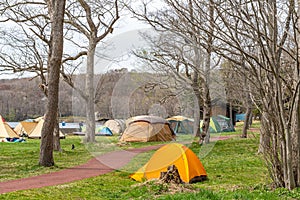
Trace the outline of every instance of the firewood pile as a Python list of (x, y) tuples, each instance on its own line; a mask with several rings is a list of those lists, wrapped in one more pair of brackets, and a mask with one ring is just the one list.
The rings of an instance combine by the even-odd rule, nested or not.
[(179, 184), (183, 183), (183, 182), (180, 177), (177, 167), (174, 165), (172, 165), (168, 167), (166, 172), (161, 172), (160, 175), (160, 179), (159, 177), (160, 182), (164, 183), (168, 183)]

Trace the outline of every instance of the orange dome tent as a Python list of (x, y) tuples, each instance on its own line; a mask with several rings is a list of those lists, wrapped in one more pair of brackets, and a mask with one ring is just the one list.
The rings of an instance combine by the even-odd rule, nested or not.
[(132, 178), (137, 181), (141, 181), (144, 179), (150, 180), (149, 179), (159, 178), (161, 172), (166, 172), (169, 165), (175, 165), (178, 169), (179, 175), (183, 182), (190, 183), (200, 181), (206, 179), (207, 175), (205, 170), (201, 162), (195, 154), (187, 147), (181, 144), (177, 143), (171, 143), (166, 145), (165, 145), (156, 151), (147, 163), (142, 167), (135, 173), (130, 176)]

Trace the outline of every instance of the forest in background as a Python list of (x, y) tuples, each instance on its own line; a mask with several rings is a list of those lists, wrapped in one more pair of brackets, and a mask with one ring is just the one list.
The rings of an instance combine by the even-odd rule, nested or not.
[[(148, 73), (129, 72), (126, 70), (113, 70), (105, 74), (95, 76), (95, 109), (96, 119), (111, 118), (125, 118), (138, 115), (152, 114), (164, 117), (183, 114), (189, 117), (193, 117), (193, 98), (189, 88), (185, 88), (176, 84), (170, 77), (159, 76)], [(8, 121), (19, 121), (44, 115), (46, 106), (46, 98), (40, 87), (40, 80), (37, 78), (18, 78), (14, 79), (4, 79), (0, 80), (0, 114)], [(59, 113), (60, 117), (78, 116), (85, 116), (85, 105), (79, 95), (69, 86), (64, 81), (60, 81), (59, 100)], [(84, 85), (83, 75), (77, 75), (73, 77), (77, 85)]]

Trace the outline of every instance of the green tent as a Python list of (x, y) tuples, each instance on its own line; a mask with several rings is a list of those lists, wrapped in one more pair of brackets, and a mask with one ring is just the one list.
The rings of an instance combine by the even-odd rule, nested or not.
[(211, 117), (213, 118), (217, 121), (220, 126), (221, 130), (221, 132), (234, 132), (235, 130), (230, 119), (231, 118), (226, 117), (222, 115), (217, 115), (219, 116), (215, 116)]
[[(211, 117), (210, 119), (210, 123), (209, 132), (211, 133), (215, 133), (222, 132), (220, 124), (218, 122), (215, 117)], [(201, 120), (200, 122), (200, 126), (201, 128), (203, 124), (203, 120)], [(202, 132), (202, 127), (201, 130)]]
[(176, 134), (192, 134), (193, 132), (193, 127), (194, 121), (193, 119), (182, 116), (174, 116), (167, 119), (169, 121), (170, 125), (170, 126)]

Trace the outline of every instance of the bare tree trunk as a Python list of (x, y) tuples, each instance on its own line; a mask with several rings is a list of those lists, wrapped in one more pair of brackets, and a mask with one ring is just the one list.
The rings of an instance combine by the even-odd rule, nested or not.
[(232, 126), (235, 126), (235, 119), (233, 119), (233, 109), (232, 102), (230, 101), (229, 105), (230, 109), (229, 107), (229, 112), (230, 122)]
[(211, 108), (211, 101), (209, 89), (208, 87), (209, 87), (206, 82), (203, 82), (202, 86), (203, 94), (203, 122), (202, 127), (203, 135), (205, 135), (205, 137), (204, 141), (206, 144), (210, 142), (210, 135), (209, 128), (210, 124)]
[(55, 129), (54, 127), (54, 131), (53, 138), (54, 136), (53, 147), (54, 151), (61, 151), (62, 149), (61, 150), (60, 140), (60, 136), (59, 131), (60, 133), (59, 124), (59, 117), (57, 114)]
[(205, 139), (205, 143), (209, 143), (210, 141), (210, 135), (209, 128), (210, 124), (211, 108), (210, 87), (209, 89), (210, 81), (211, 62), (212, 52), (213, 41), (214, 21), (214, 4), (212, 0), (210, 0), (208, 5), (209, 11), (209, 30), (207, 34), (207, 42), (205, 62), (204, 69), (204, 80), (202, 85), (203, 95), (203, 111), (204, 109), (203, 118), (203, 124), (202, 129), (203, 131), (206, 135)]
[(199, 79), (198, 74), (196, 71), (193, 76), (193, 83), (192, 85), (195, 96), (194, 99), (194, 121), (193, 132), (195, 137), (199, 137), (199, 143), (200, 143), (202, 135), (201, 134), (200, 128), (201, 112), (201, 94), (199, 88)]
[(200, 98), (195, 96), (194, 101), (194, 119), (193, 132), (195, 137), (201, 137), (200, 124), (200, 120), (201, 120), (200, 118), (201, 114), (199, 102), (200, 102), (202, 101), (198, 99)]
[[(298, 92), (297, 97), (295, 101), (295, 105), (296, 107), (294, 117), (295, 115), (294, 124), (294, 134), (292, 138), (293, 142), (293, 153), (294, 157), (293, 164), (293, 170), (295, 171), (295, 175), (296, 187), (299, 187), (300, 185), (300, 145), (300, 92), (298, 87)], [(299, 74), (299, 73), (300, 72), (296, 73)]]
[(87, 116), (86, 125), (86, 132), (85, 141), (88, 142), (95, 142), (95, 121), (94, 94), (94, 60), (96, 44), (94, 41), (90, 41), (89, 44), (89, 50), (87, 56), (87, 61), (86, 82), (86, 96), (88, 97), (86, 103), (86, 118)]
[[(296, 105), (296, 113), (294, 137), (295, 144), (294, 145), (294, 154), (296, 158), (294, 160), (294, 169), (296, 177), (296, 187), (300, 187), (300, 94), (299, 87), (297, 92), (298, 92), (296, 100), (295, 99)], [(300, 59), (299, 55), (300, 49), (300, 35), (299, 30), (296, 34), (296, 38), (297, 44), (298, 44), (296, 54), (297, 52), (296, 65), (295, 76), (295, 80), (298, 80), (300, 75)], [(300, 10), (299, 8), (300, 4), (300, 0), (297, 0), (297, 3), (296, 3), (298, 7), (297, 12), (297, 21), (296, 23), (299, 28), (300, 25), (300, 17), (299, 19), (300, 14)], [(297, 81), (296, 84), (297, 86)]]
[(58, 100), (59, 82), (60, 71), (63, 49), (63, 23), (65, 8), (65, 0), (53, 0), (47, 2), (50, 15), (51, 23), (51, 38), (50, 59), (48, 63), (49, 76), (48, 83), (48, 101), (44, 124), (42, 130), (40, 149), (40, 153), (39, 164), (43, 166), (54, 166), (53, 149), (53, 133), (55, 125), (57, 121)]
[(288, 188), (290, 190), (295, 188), (295, 182), (293, 169), (292, 164), (292, 160), (293, 160), (292, 155), (292, 151), (291, 130), (291, 126), (287, 122), (284, 110), (284, 102), (282, 101), (283, 97), (282, 91), (281, 89), (282, 87), (278, 76), (275, 78), (276, 82), (276, 99), (278, 102), (277, 104), (279, 108), (279, 112), (280, 122), (279, 124), (280, 128), (279, 130), (283, 133), (281, 139), (280, 137), (281, 142), (282, 154), (283, 174), (284, 176), (285, 188)]
[(296, 108), (297, 106), (296, 113), (296, 118), (294, 136), (293, 140), (294, 142), (294, 148), (293, 150), (295, 157), (293, 164), (294, 166), (293, 168), (296, 174), (296, 187), (299, 187), (300, 185), (300, 150), (299, 145), (300, 147), (300, 105), (300, 92), (298, 92), (298, 96), (296, 102)]
[(261, 123), (260, 138), (260, 142), (259, 146), (258, 153), (263, 153), (263, 154), (270, 150), (270, 146), (271, 136), (270, 137), (271, 132), (268, 128), (269, 126), (267, 121), (267, 117), (265, 117), (266, 113), (262, 113)]
[[(74, 13), (74, 15), (68, 12), (66, 16), (70, 19), (66, 22), (71, 24), (77, 31), (85, 36), (89, 41), (88, 45), (87, 58), (86, 83), (84, 92), (78, 89), (77, 90), (82, 97), (85, 101), (86, 107), (86, 131), (85, 142), (95, 142), (95, 110), (94, 77), (94, 65), (95, 49), (97, 44), (109, 34), (113, 32), (113, 27), (116, 22), (119, 18), (118, 0), (110, 1), (104, 3), (104, 1), (93, 1), (79, 0), (77, 1), (80, 5), (83, 13)], [(82, 23), (81, 19), (84, 15), (86, 23)], [(81, 53), (85, 56), (85, 51)], [(76, 6), (76, 3), (73, 4)]]
[[(293, 120), (293, 127), (294, 127), (292, 139), (293, 143), (293, 158), (294, 156), (293, 165), (293, 170), (295, 173), (296, 188), (300, 186), (300, 138), (300, 91), (299, 86), (297, 87), (297, 81), (296, 84), (296, 89), (297, 88), (298, 88), (297, 95), (295, 101), (295, 108), (293, 114), (294, 119)], [(296, 80), (300, 79), (298, 78), (300, 74), (300, 61), (298, 57), (297, 60), (297, 67), (294, 74)], [(299, 55), (300, 45), (300, 36), (298, 32), (298, 38), (299, 42), (298, 44), (297, 55)], [(298, 22), (300, 26), (300, 21), (298, 18), (299, 21)], [(298, 5), (300, 5), (300, 0), (299, 1)], [(300, 13), (300, 10), (298, 10), (298, 13)]]
[[(201, 111), (201, 106), (202, 108), (201, 101), (201, 96), (199, 80), (199, 73), (201, 60), (200, 59), (200, 48), (198, 44), (197, 43), (197, 39), (198, 38), (193, 35), (191, 36), (192, 40), (191, 42), (193, 46), (192, 47), (195, 55), (193, 60), (194, 68), (194, 70), (193, 68), (194, 73), (192, 77), (192, 87), (195, 95), (194, 104), (195, 102), (194, 111), (194, 128), (193, 126), (194, 135), (199, 138), (199, 144), (203, 144), (202, 143), (204, 139), (205, 135), (203, 135), (203, 130), (202, 133), (200, 129)], [(189, 0), (189, 13), (190, 21), (194, 22), (193, 1)], [(196, 32), (195, 28), (192, 24), (191, 29), (195, 32)]]
[(290, 190), (294, 189), (296, 186), (295, 180), (294, 177), (294, 173), (292, 165), (293, 158), (292, 149), (291, 133), (289, 129), (286, 129), (285, 132), (286, 142), (283, 142), (284, 146), (284, 150), (286, 151), (285, 156), (286, 154), (286, 158), (284, 160), (284, 165), (286, 168), (286, 170), (285, 175), (286, 173), (285, 182), (285, 187), (289, 189)]
[(250, 103), (248, 103), (246, 111), (245, 118), (243, 126), (242, 134), (241, 137), (243, 138), (247, 138), (247, 130), (248, 130), (250, 126), (251, 120), (252, 114), (251, 116), (252, 110), (251, 105), (248, 104)]

